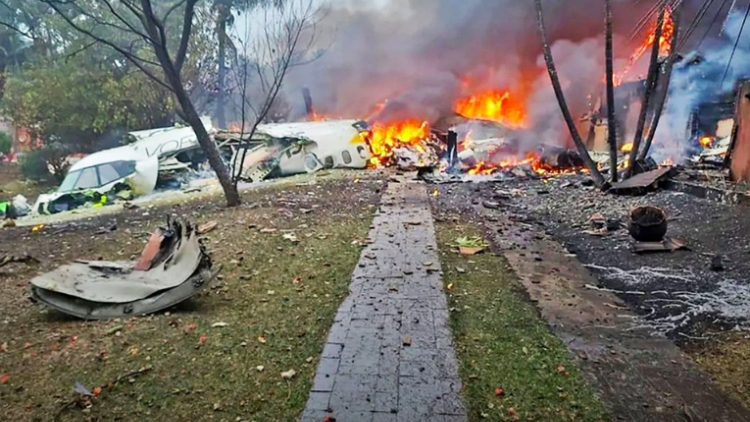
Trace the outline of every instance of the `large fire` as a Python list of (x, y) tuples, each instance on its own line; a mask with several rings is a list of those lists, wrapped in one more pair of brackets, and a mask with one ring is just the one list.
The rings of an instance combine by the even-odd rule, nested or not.
[[(393, 163), (395, 149), (407, 148), (424, 154), (431, 137), (431, 131), (427, 122), (416, 120), (405, 120), (392, 122), (370, 122), (370, 131), (365, 135), (372, 155), (370, 167), (382, 167)], [(512, 97), (509, 91), (491, 90), (483, 93), (460, 99), (454, 105), (454, 111), (461, 116), (471, 119), (492, 120), (510, 128), (523, 128), (527, 123), (527, 117), (523, 104)], [(531, 152), (523, 158), (512, 156), (493, 158), (491, 162), (480, 161), (466, 171), (473, 175), (488, 175), (515, 167), (524, 166), (539, 175), (547, 175), (580, 171), (582, 169), (560, 169), (545, 163), (537, 153)], [(473, 148), (471, 132), (458, 142), (458, 150), (462, 151)], [(378, 105), (375, 109), (382, 109), (382, 105)]]
[(493, 120), (512, 128), (520, 128), (525, 126), (526, 122), (526, 113), (522, 104), (514, 99), (509, 91), (495, 90), (490, 91), (458, 100), (454, 107), (454, 111), (465, 118)]
[(413, 147), (421, 152), (424, 147), (423, 143), (430, 136), (430, 130), (427, 122), (422, 122), (415, 120), (407, 120), (407, 121), (388, 123), (389, 124), (377, 123), (372, 124), (368, 136), (368, 141), (372, 155), (370, 165), (374, 167), (380, 167), (390, 163), (393, 156), (393, 150), (400, 147), (409, 146)]
[[(628, 73), (632, 68), (641, 58), (644, 54), (652, 48), (656, 40), (656, 34), (657, 22), (653, 23), (648, 36), (630, 57), (626, 66), (622, 72), (614, 77), (615, 85), (620, 85)], [(671, 9), (668, 5), (665, 10), (665, 16), (662, 28), (662, 33), (659, 41), (659, 52), (660, 56), (666, 56), (670, 54), (671, 50), (671, 44), (675, 29), (674, 22)]]

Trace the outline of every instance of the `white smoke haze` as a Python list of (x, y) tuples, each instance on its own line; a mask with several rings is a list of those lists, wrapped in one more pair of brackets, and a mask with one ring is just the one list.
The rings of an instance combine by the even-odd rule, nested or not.
[[(678, 161), (686, 159), (690, 154), (691, 143), (686, 138), (687, 128), (691, 113), (699, 104), (716, 101), (721, 97), (734, 91), (739, 80), (750, 77), (750, 27), (746, 27), (740, 35), (745, 12), (733, 11), (727, 18), (724, 29), (719, 38), (710, 42), (688, 55), (683, 62), (675, 66), (670, 86), (669, 99), (660, 125), (657, 130), (651, 155), (658, 161), (669, 158)], [(690, 64), (690, 60), (696, 57), (698, 54), (703, 60), (697, 64)], [(732, 58), (732, 52), (739, 37), (737, 48)]]

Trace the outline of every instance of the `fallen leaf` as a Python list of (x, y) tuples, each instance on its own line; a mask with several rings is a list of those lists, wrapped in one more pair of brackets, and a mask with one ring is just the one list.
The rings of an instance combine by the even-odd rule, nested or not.
[(192, 334), (197, 328), (197, 324), (195, 323), (191, 323), (187, 325), (186, 326), (184, 329), (185, 334)]
[(98, 397), (101, 393), (102, 392), (102, 388), (100, 387), (95, 387), (92, 392), (92, 393), (94, 397)]
[(133, 356), (137, 356), (139, 353), (139, 349), (136, 347), (130, 347), (128, 350), (129, 354), (130, 354)]
[(108, 335), (112, 335), (115, 334), (123, 329), (123, 326), (121, 325), (116, 325), (109, 329), (106, 334)]
[(484, 247), (460, 247), (458, 252), (462, 255), (467, 256), (473, 256), (478, 254), (484, 251)]
[(261, 336), (260, 335), (257, 339), (259, 343), (265, 344), (267, 341), (265, 337)]
[(7, 352), (8, 348), (8, 346), (7, 342), (3, 342), (5, 343), (0, 344), (0, 352)]
[(281, 377), (288, 380), (294, 378), (296, 375), (296, 371), (292, 369), (288, 370), (290, 371), (283, 372), (281, 373)]
[(495, 389), (495, 395), (498, 396), (502, 396), (504, 395), (504, 391), (503, 389), (498, 387), (498, 388)]
[(24, 345), (24, 349), (28, 349), (32, 347), (33, 345), (32, 343), (28, 342), (27, 341)]
[(507, 409), (507, 414), (514, 420), (518, 420), (519, 418), (517, 412), (513, 407)]
[(7, 374), (3, 374), (1, 375), (0, 376), (0, 384), (7, 384), (10, 380), (10, 376)]
[(205, 234), (209, 232), (214, 230), (218, 225), (219, 224), (215, 221), (209, 221), (209, 222), (199, 225), (197, 229), (197, 233), (200, 235)]
[(208, 336), (204, 334), (202, 334), (199, 339), (199, 343), (197, 344), (201, 345), (205, 344), (208, 339)]
[(526, 355), (530, 354), (529, 353), (529, 352), (528, 348), (524, 346), (522, 349), (522, 352)]
[(283, 238), (292, 242), (293, 243), (298, 243), (299, 241), (295, 234), (291, 233), (288, 233), (283, 235)]
[(302, 283), (302, 278), (298, 276), (294, 278), (292, 282), (293, 284), (297, 285)]
[(307, 363), (312, 363), (314, 359), (313, 357), (308, 357), (306, 360)]
[(256, 367), (256, 370), (259, 372), (263, 372), (264, 370), (264, 366), (260, 365)]
[(450, 283), (446, 286), (447, 290), (453, 290), (454, 288), (454, 284), (452, 283)]
[(561, 364), (559, 364), (556, 369), (558, 373), (563, 374), (565, 371), (565, 367)]
[(278, 230), (277, 229), (269, 228), (264, 228), (260, 230), (260, 234), (261, 233), (267, 234), (274, 233)]
[(407, 337), (404, 337), (402, 342), (404, 346), (411, 346), (412, 342), (412, 338), (409, 336), (405, 336)]

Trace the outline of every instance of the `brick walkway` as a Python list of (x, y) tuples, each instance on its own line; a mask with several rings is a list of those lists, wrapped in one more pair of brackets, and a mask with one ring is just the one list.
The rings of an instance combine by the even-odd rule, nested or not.
[(303, 417), (302, 422), (323, 422), (328, 415), (339, 422), (467, 422), (466, 412), (460, 396), (461, 385), (449, 327), (447, 302), (442, 287), (437, 249), (427, 192), (422, 184), (391, 182), (382, 200), (379, 213), (375, 217), (370, 235), (371, 244), (364, 250), (350, 286), (350, 295), (341, 306), (329, 335)]

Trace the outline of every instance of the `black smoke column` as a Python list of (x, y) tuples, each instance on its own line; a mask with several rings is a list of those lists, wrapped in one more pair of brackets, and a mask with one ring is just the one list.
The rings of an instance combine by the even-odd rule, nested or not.
[(306, 87), (302, 89), (303, 100), (304, 98), (306, 116), (309, 117), (313, 116), (314, 112), (312, 99), (310, 89)]
[(453, 130), (449, 130), (447, 134), (447, 143), (448, 163), (448, 167), (449, 173), (453, 171), (455, 166), (458, 162), (458, 134)]

